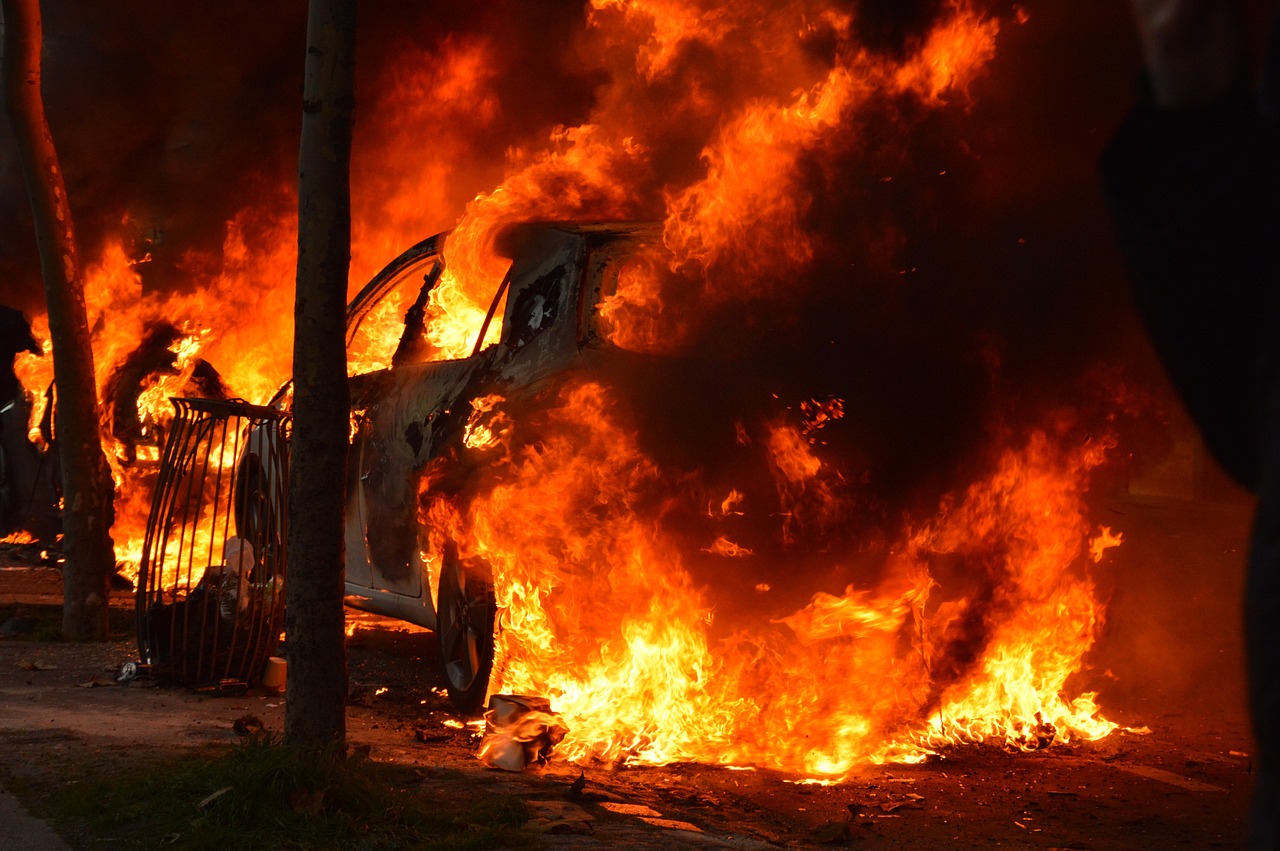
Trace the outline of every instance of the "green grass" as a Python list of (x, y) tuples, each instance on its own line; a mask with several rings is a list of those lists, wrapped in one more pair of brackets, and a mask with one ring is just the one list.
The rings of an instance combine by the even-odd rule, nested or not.
[(337, 751), (318, 752), (284, 746), (265, 736), (249, 737), (231, 748), (204, 749), (107, 776), (96, 776), (69, 783), (51, 797), (44, 813), (59, 822), (77, 822), (106, 847), (140, 849), (167, 846), (195, 849), (481, 849), (537, 847), (536, 835), (520, 830), (530, 816), (522, 800), (506, 795), (472, 794), (460, 783), (456, 795), (420, 789), (421, 775), (413, 769), (361, 759), (345, 759)]
[[(0, 604), (0, 625), (12, 618), (17, 617), (29, 619), (34, 623), (32, 632), (22, 635), (1, 639), (46, 642), (61, 641), (62, 607), (57, 605), (41, 604)], [(135, 636), (137, 632), (134, 609), (113, 605), (109, 607), (109, 634), (112, 639), (121, 639)]]

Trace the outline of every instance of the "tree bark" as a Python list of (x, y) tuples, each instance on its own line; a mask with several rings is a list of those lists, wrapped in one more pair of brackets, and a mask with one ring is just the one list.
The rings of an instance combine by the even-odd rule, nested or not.
[(293, 435), (289, 479), (289, 569), (286, 622), (288, 677), (285, 740), (288, 744), (315, 745), (344, 741), (347, 684), (343, 603), (345, 476), (350, 414), (346, 368), (344, 322), (350, 255), (350, 204), (349, 165), (354, 103), (355, 0), (310, 0), (299, 172), (299, 248), (295, 306)]
[(80, 277), (72, 219), (59, 160), (45, 116), (41, 90), (42, 27), (39, 0), (2, 0), (4, 35), (3, 75), (7, 109), (14, 132), (31, 205), (46, 295), (56, 390), (55, 438), (61, 469), (65, 563), (63, 570), (64, 599), (62, 632), (67, 639), (106, 640), (108, 633), (109, 578), (116, 566), (110, 530), (113, 519), (113, 482), (102, 447), (93, 360), (82, 281)]

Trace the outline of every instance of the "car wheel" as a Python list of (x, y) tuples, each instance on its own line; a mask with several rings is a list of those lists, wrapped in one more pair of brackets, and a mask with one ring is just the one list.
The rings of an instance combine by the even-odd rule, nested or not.
[(441, 667), (450, 699), (457, 708), (464, 712), (475, 712), (485, 701), (493, 660), (494, 646), (495, 602), (490, 571), (482, 561), (470, 560), (464, 564), (453, 545), (446, 548), (439, 582), (437, 628)]

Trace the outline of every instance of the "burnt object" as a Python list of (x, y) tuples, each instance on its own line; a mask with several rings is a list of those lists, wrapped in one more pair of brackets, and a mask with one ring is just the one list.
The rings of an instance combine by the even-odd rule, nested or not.
[(277, 646), (283, 621), (286, 535), (284, 510), (288, 449), (288, 416), (278, 410), (237, 401), (174, 398), (176, 411), (165, 446), (142, 550), (136, 599), (138, 642), (141, 658), (158, 681), (201, 688), (231, 681), (246, 683), (259, 680), (267, 659)]
[(562, 718), (551, 711), (550, 701), (544, 697), (521, 695), (495, 695), (490, 698), (489, 707), (484, 716), (486, 726), (478, 757), (486, 766), (508, 771), (518, 772), (530, 767), (546, 765), (554, 748), (568, 732)]

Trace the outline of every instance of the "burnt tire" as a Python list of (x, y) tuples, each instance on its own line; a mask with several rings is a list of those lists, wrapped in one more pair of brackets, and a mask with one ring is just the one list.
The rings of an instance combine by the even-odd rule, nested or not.
[(442, 673), (451, 702), (462, 712), (474, 713), (484, 704), (493, 663), (496, 610), (491, 573), (486, 564), (477, 560), (461, 561), (454, 545), (446, 548), (441, 572), (438, 596), (437, 635)]

